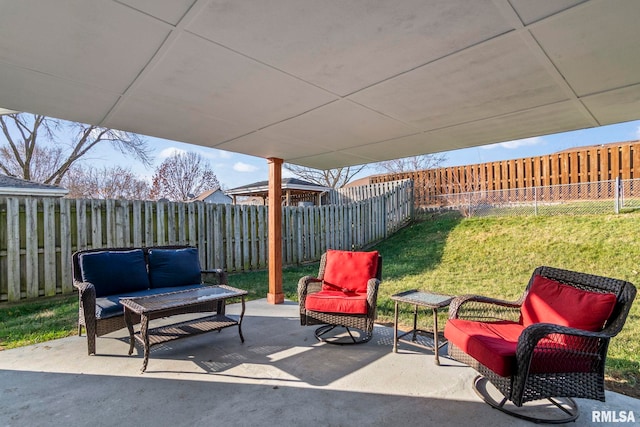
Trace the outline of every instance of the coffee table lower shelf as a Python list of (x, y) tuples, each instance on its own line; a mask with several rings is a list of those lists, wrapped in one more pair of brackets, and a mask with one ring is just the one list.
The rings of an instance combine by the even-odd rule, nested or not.
[[(214, 315), (160, 327), (153, 328), (148, 331), (149, 346), (155, 345), (171, 341), (185, 337), (196, 335), (226, 328), (238, 325), (237, 321), (223, 315)], [(141, 335), (140, 330), (134, 334), (135, 339), (143, 345), (145, 345), (144, 339)], [(243, 343), (245, 341), (240, 330), (240, 336)]]
[[(156, 345), (186, 337), (197, 335), (234, 326), (238, 326), (241, 342), (245, 343), (239, 321), (230, 318), (221, 314), (216, 314), (209, 316), (195, 319), (149, 329), (146, 334), (141, 330), (134, 333), (132, 337), (144, 347), (144, 359), (141, 371), (144, 372), (147, 366), (150, 347)], [(133, 354), (134, 340), (130, 340), (130, 346), (129, 355)], [(148, 340), (145, 342), (145, 335)]]

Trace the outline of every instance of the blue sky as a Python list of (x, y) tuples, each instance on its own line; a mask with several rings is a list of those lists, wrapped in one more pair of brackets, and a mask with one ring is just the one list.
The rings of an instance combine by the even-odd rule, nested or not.
[(521, 158), (548, 154), (576, 147), (634, 140), (640, 140), (640, 120), (611, 125), (524, 139), (447, 152), (448, 159), (444, 166), (453, 166)]
[[(446, 152), (447, 159), (443, 166), (454, 166), (542, 155), (581, 146), (640, 139), (640, 120), (625, 123), (525, 139)], [(268, 179), (268, 167), (265, 159), (172, 141), (148, 137), (148, 141), (155, 161), (151, 168), (146, 168), (140, 163), (117, 153), (105, 146), (92, 153), (90, 163), (98, 167), (118, 165), (130, 167), (133, 172), (150, 180), (156, 167), (167, 157), (176, 151), (183, 152), (191, 151), (199, 153), (208, 161), (223, 187), (227, 189)], [(366, 169), (355, 178), (359, 178), (381, 172), (371, 167)], [(287, 171), (283, 170), (283, 177), (293, 176)]]

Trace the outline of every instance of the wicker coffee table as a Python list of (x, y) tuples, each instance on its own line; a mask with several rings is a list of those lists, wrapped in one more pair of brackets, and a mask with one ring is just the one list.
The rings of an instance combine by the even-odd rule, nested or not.
[[(245, 299), (246, 291), (223, 285), (219, 285), (135, 298), (124, 298), (119, 301), (124, 307), (124, 319), (130, 334), (130, 344), (129, 355), (133, 353), (135, 339), (139, 341), (144, 347), (144, 359), (141, 373), (146, 370), (148, 363), (150, 346), (189, 336), (226, 328), (237, 325), (241, 341), (244, 342), (241, 325), (245, 310)], [(149, 329), (149, 321), (154, 319), (189, 313), (199, 313), (202, 312), (216, 312), (213, 315), (155, 328)], [(226, 301), (233, 298), (241, 298), (242, 308), (238, 321), (225, 316), (225, 309)], [(140, 316), (140, 330), (134, 333), (133, 322), (134, 315)]]
[[(437, 312), (439, 308), (447, 307), (451, 302), (454, 296), (425, 291), (413, 290), (409, 290), (391, 296), (391, 299), (395, 301), (394, 336), (394, 342), (393, 351), (397, 353), (397, 347), (398, 341), (402, 341), (406, 343), (434, 351), (435, 360), (435, 364), (440, 366), (438, 350), (447, 343), (442, 336), (442, 343), (439, 343), (439, 338), (437, 318)], [(398, 303), (407, 303), (414, 306), (413, 328), (411, 331), (398, 335)], [(417, 328), (418, 307), (423, 307), (432, 309), (434, 322), (433, 331), (422, 330)], [(424, 335), (431, 336), (433, 340), (433, 346), (420, 344), (417, 340), (418, 335)], [(411, 339), (407, 340), (402, 338), (411, 335)]]

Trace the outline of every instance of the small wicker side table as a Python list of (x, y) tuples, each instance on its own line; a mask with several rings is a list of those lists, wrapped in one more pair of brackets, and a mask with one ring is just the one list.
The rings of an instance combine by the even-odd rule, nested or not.
[[(438, 350), (447, 343), (442, 337), (442, 343), (439, 343), (437, 316), (438, 309), (448, 306), (454, 297), (450, 295), (435, 293), (429, 291), (409, 290), (390, 296), (395, 303), (394, 332), (394, 342), (393, 351), (397, 353), (397, 347), (398, 341), (402, 341), (406, 343), (434, 351), (435, 361), (435, 365), (440, 365)], [(414, 306), (413, 329), (398, 336), (398, 303), (407, 303)], [(426, 331), (417, 328), (418, 307), (432, 308), (434, 321), (433, 331)], [(433, 346), (424, 345), (419, 343), (416, 338), (418, 334), (432, 335), (433, 339)], [(408, 335), (412, 335), (411, 340), (402, 339)]]

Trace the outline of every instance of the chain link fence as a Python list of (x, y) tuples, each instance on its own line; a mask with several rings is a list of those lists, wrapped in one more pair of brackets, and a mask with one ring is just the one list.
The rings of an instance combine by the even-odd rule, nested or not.
[(606, 181), (501, 190), (466, 192), (438, 196), (440, 203), (439, 208), (429, 208), (428, 211), (439, 210), (458, 210), (466, 217), (479, 216), (552, 215), (571, 215), (613, 213), (640, 209), (640, 179), (623, 180), (618, 179)]

